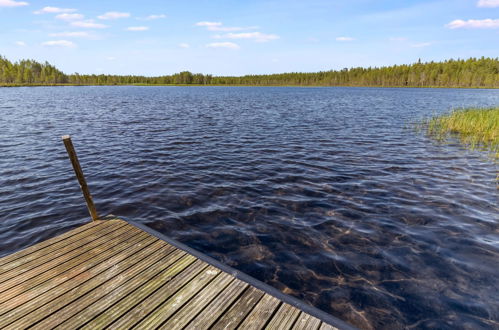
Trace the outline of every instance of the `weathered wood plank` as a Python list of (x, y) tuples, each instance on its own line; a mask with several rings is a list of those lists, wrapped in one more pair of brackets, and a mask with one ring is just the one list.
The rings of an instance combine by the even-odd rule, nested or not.
[[(164, 242), (157, 241), (148, 246), (142, 246), (140, 251), (131, 258), (126, 259), (104, 273), (93, 278), (83, 286), (77, 290), (72, 290), (71, 296), (58, 298), (45, 308), (51, 311), (58, 310), (34, 326), (33, 329), (44, 329), (48, 328), (52, 329), (79, 312), (82, 309), (90, 305), (111, 291), (117, 288), (122, 284), (140, 274), (152, 265), (163, 256), (161, 253), (155, 254), (159, 249), (166, 247)], [(65, 306), (57, 310), (57, 306)], [(68, 299), (74, 299), (72, 302)]]
[(280, 303), (280, 301), (272, 296), (265, 294), (262, 298), (256, 305), (251, 312), (247, 315), (243, 321), (239, 326), (239, 328), (244, 329), (255, 330), (264, 328), (267, 322), (271, 317), (278, 307)]
[(235, 279), (212, 301), (188, 324), (187, 329), (208, 329), (226, 310), (232, 303), (240, 297), (240, 296), (250, 285), (237, 279)]
[[(169, 296), (177, 289), (188, 281), (206, 267), (208, 266), (191, 255), (185, 255), (171, 266), (130, 294), (125, 297), (96, 318), (92, 320), (81, 329), (101, 329), (108, 327), (118, 329), (127, 327), (121, 325), (127, 325), (130, 327), (147, 314), (148, 302), (143, 300), (159, 288), (162, 288), (162, 294)], [(180, 274), (184, 275), (177, 277)], [(170, 290), (165, 289), (170, 287)], [(130, 310), (135, 307), (133, 311)]]
[(320, 326), (320, 329), (318, 330), (339, 330), (339, 329), (330, 325), (326, 323), (322, 322)]
[(196, 276), (204, 271), (209, 266), (205, 263), (198, 260), (193, 264), (197, 267), (190, 267), (177, 275), (174, 280), (168, 285), (163, 286), (153, 293), (139, 304), (134, 307), (130, 310), (118, 320), (110, 326), (110, 329), (117, 329), (130, 328), (139, 322), (151, 312), (159, 305), (177, 292), (181, 288), (192, 280)]
[(209, 303), (219, 294), (224, 291), (228, 284), (235, 280), (233, 279), (235, 278), (225, 273), (220, 273), (215, 279), (199, 291), (196, 296), (174, 313), (170, 319), (161, 325), (160, 329), (164, 329), (167, 330), (176, 328), (179, 329), (183, 328)]
[(30, 327), (37, 329), (53, 328), (64, 329), (142, 328), (229, 329), (301, 329), (322, 330), (337, 329), (288, 304), (177, 248), (121, 220), (102, 221), (98, 220), (55, 238), (14, 254), (0, 260), (0, 298), (0, 328), (15, 329)]
[(250, 313), (253, 308), (263, 296), (264, 292), (253, 287), (249, 287), (243, 294), (220, 318), (210, 329), (235, 329), (244, 319), (248, 313)]
[(135, 235), (144, 235), (138, 231), (131, 231), (122, 226), (119, 230), (88, 244), (82, 249), (80, 255), (72, 253), (68, 254), (69, 260), (62, 259), (63, 255), (56, 260), (58, 261), (50, 262), (20, 275), (2, 284), (3, 291), (0, 295), (0, 304), (11, 298), (40, 284), (64, 272), (97, 256), (109, 248), (109, 247), (129, 239)]
[(80, 234), (85, 236), (85, 232), (93, 228), (101, 225), (107, 223), (107, 221), (93, 221), (95, 222), (88, 223), (82, 226), (76, 228), (58, 236), (52, 238), (36, 244), (27, 248), (6, 256), (0, 258), (0, 267), (8, 267), (5, 269), (10, 269), (8, 265), (10, 263), (20, 262), (16, 266), (28, 261), (33, 260), (31, 254), (35, 253), (36, 256), (39, 253), (44, 253), (47, 249), (51, 249), (54, 244), (58, 248), (62, 248), (66, 243), (67, 239)]
[(191, 298), (197, 293), (205, 288), (221, 271), (213, 266), (210, 266), (205, 269), (167, 300), (163, 302), (153, 310), (153, 312), (146, 316), (146, 318), (139, 322), (134, 328), (142, 329), (147, 328), (151, 329), (159, 326), (171, 316), (187, 302)]
[[(113, 291), (108, 292), (105, 296), (86, 307), (80, 306), (81, 311), (60, 325), (55, 329), (75, 329), (83, 325), (95, 317), (103, 312), (107, 312), (110, 307), (118, 301), (129, 295), (135, 290), (145, 283), (152, 280), (157, 275), (161, 272), (166, 269), (186, 254), (186, 253), (173, 247), (168, 245), (165, 249), (169, 249), (173, 252), (165, 256), (161, 256), (162, 258), (153, 265)], [(154, 257), (160, 253), (155, 253)]]
[[(41, 297), (32, 301), (33, 303), (29, 305), (30, 312), (19, 318), (14, 323), (9, 324), (8, 328), (17, 329), (28, 327), (45, 318), (89, 291), (94, 289), (111, 278), (117, 275), (135, 263), (134, 258), (127, 258), (117, 264), (116, 264), (97, 276), (91, 278), (61, 295), (54, 297), (50, 291), (42, 297), (47, 298), (53, 298), (47, 302), (45, 298), (43, 303), (41, 303)], [(134, 243), (135, 248), (135, 253), (157, 241), (153, 238), (145, 234), (140, 241)], [(19, 309), (25, 313), (26, 309), (23, 304)], [(56, 291), (59, 287), (55, 287)], [(16, 308), (13, 312), (17, 312)]]
[[(33, 253), (25, 258), (28, 259), (32, 259), (25, 262), (24, 258), (18, 262), (12, 262), (0, 268), (0, 283), (20, 274), (50, 261), (62, 255), (78, 249), (86, 244), (87, 244), (100, 237), (102, 237), (113, 231), (117, 230), (118, 228), (126, 225), (126, 222), (118, 225), (114, 224), (105, 224), (91, 229), (83, 233), (71, 237), (64, 241), (69, 244), (60, 247), (55, 244), (51, 247), (37, 253)], [(22, 262), (22, 264), (17, 264)]]
[(276, 313), (272, 318), (269, 323), (266, 327), (266, 329), (273, 330), (286, 330), (291, 328), (300, 314), (300, 310), (288, 304), (283, 303), (280, 307)]
[(320, 320), (306, 313), (302, 312), (301, 312), (292, 329), (295, 330), (317, 330), (322, 322)]
[[(37, 276), (49, 276), (48, 278), (55, 276), (64, 271), (75, 266), (91, 257), (92, 257), (103, 251), (95, 248), (107, 243), (108, 242), (113, 239), (130, 234), (140, 234), (140, 230), (134, 228), (130, 226), (124, 226), (107, 235), (100, 237), (81, 247), (80, 249), (71, 251), (52, 260), (44, 264), (29, 270), (0, 284), (0, 293), (5, 291), (21, 283), (31, 279)], [(4, 301), (4, 294), (0, 294), (0, 301)], [(95, 249), (93, 254), (91, 249)]]
[[(0, 304), (0, 314), (4, 315), (3, 319), (7, 319), (4, 314), (23, 304), (27, 304), (21, 308), (25, 310), (35, 302), (42, 304), (58, 296), (107, 269), (124, 259), (133, 255), (137, 251), (132, 246), (137, 242), (146, 238), (146, 235), (136, 235), (128, 240), (123, 244), (110, 245), (106, 250), (92, 258), (87, 262), (83, 263), (56, 276), (44, 282), (43, 283), (17, 295), (12, 299), (6, 301)], [(47, 292), (51, 292), (44, 297), (38, 297)], [(9, 318), (20, 314), (9, 314)], [(19, 291), (25, 289), (21, 284)], [(2, 320), (0, 316), (0, 326), (2, 325)], [(7, 291), (10, 295), (15, 294)]]

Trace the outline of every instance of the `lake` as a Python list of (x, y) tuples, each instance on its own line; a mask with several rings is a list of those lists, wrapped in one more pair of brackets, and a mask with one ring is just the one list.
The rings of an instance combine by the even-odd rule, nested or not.
[(458, 107), (499, 105), (499, 90), (251, 87), (64, 87), (0, 88), (0, 257), (86, 223), (90, 218), (60, 137), (70, 133), (99, 212), (136, 220), (361, 328), (405, 328), (476, 329), (499, 328), (499, 192), (496, 180), (499, 166), (482, 151), (469, 151), (455, 141), (438, 143), (412, 128), (413, 122)]

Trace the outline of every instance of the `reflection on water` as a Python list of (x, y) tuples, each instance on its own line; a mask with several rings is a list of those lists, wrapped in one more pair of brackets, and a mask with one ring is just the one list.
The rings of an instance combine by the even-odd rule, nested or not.
[(499, 91), (485, 90), (326, 88), (133, 87), (0, 88), (0, 255), (5, 255), (88, 221), (84, 203), (59, 136), (71, 133), (100, 214), (111, 213), (139, 221), (351, 323), (362, 328), (499, 328), (499, 227), (498, 192), (495, 181), (498, 167), (480, 152), (469, 151), (456, 144), (436, 144), (423, 135), (406, 128), (406, 124), (453, 107), (499, 104)]

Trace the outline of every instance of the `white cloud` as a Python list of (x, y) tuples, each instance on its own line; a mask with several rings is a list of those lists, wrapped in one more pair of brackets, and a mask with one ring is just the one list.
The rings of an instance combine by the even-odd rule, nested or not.
[(390, 41), (394, 41), (401, 42), (409, 40), (405, 37), (390, 37), (389, 39)]
[(116, 57), (110, 56), (105, 58), (107, 59), (105, 60), (112, 61), (113, 61), (117, 59)]
[(215, 43), (211, 43), (206, 45), (206, 47), (211, 48), (222, 48), (235, 49), (239, 49), (240, 47), (236, 43), (228, 42), (217, 42)]
[(410, 47), (415, 48), (420, 48), (427, 47), (432, 45), (432, 42), (422, 42), (420, 43), (415, 43), (410, 45)]
[(228, 32), (232, 31), (232, 32), (236, 31), (247, 30), (255, 29), (259, 28), (257, 26), (241, 27), (230, 27), (222, 26), (224, 25), (220, 22), (215, 22), (203, 21), (195, 24), (197, 26), (205, 27), (210, 31)]
[(220, 22), (213, 22), (203, 21), (195, 24), (197, 26), (208, 27), (206, 28), (220, 26), (223, 24)]
[(462, 20), (458, 19), (451, 22), (446, 25), (446, 27), (451, 29), (464, 28), (499, 28), (499, 19), (492, 19), (472, 20), (474, 19), (466, 20)]
[(228, 33), (224, 35), (215, 35), (214, 38), (221, 39), (221, 38), (236, 39), (252, 39), (256, 41), (257, 42), (267, 42), (273, 40), (275, 40), (281, 38), (277, 35), (273, 34), (266, 34), (259, 32), (245, 32), (243, 33)]
[(354, 38), (350, 37), (340, 36), (342, 37), (338, 37), (337, 36), (336, 41), (345, 42), (356, 40)]
[(100, 29), (107, 28), (108, 26), (103, 24), (97, 23), (92, 20), (86, 20), (84, 21), (77, 21), (71, 22), (71, 25), (75, 27), (87, 28), (96, 29)]
[(84, 15), (75, 13), (71, 14), (72, 13), (65, 13), (57, 15), (54, 17), (57, 19), (68, 21), (73, 21), (82, 20), (84, 17)]
[(15, 43), (17, 46), (24, 47), (28, 45), (24, 42), (22, 41), (17, 41)]
[(77, 9), (67, 8), (52, 7), (48, 6), (34, 12), (34, 14), (38, 14), (55, 13), (69, 13), (77, 11), (75, 10)]
[(0, 0), (0, 7), (13, 7), (26, 6), (30, 4), (27, 2), (22, 1), (6, 0)]
[(145, 26), (133, 26), (129, 27), (125, 30), (132, 31), (144, 31), (149, 30), (149, 27)]
[(108, 12), (104, 14), (97, 17), (100, 19), (105, 20), (111, 20), (130, 17), (130, 13), (122, 12)]
[(66, 37), (85, 38), (90, 37), (90, 35), (88, 32), (82, 31), (76, 31), (72, 32), (65, 32), (53, 33), (49, 34), (49, 36), (54, 37)]
[(166, 18), (167, 16), (163, 14), (156, 14), (158, 15), (153, 14), (148, 16), (142, 19), (147, 20), (153, 20)]
[(184, 48), (188, 48), (191, 46), (187, 43), (181, 43), (180, 42), (179, 47)]
[(490, 8), (499, 7), (499, 0), (479, 0), (477, 4), (478, 7)]
[(50, 41), (47, 41), (42, 43), (42, 46), (48, 46), (53, 47), (51, 46), (68, 47), (74, 47), (77, 45), (72, 42), (67, 40), (54, 40)]

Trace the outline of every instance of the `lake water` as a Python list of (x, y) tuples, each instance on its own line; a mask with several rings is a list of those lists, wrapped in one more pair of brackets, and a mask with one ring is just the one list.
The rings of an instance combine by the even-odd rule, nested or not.
[(99, 212), (125, 217), (145, 224), (361, 328), (413, 328), (468, 329), (499, 328), (499, 191), (495, 181), (498, 167), (483, 151), (469, 151), (455, 142), (440, 144), (409, 127), (422, 118), (457, 107), (499, 105), (499, 90), (333, 88), (171, 87), (41, 87), (37, 88), (0, 88), (0, 255), (6, 255), (87, 222), (89, 217), (60, 136), (71, 134)]

